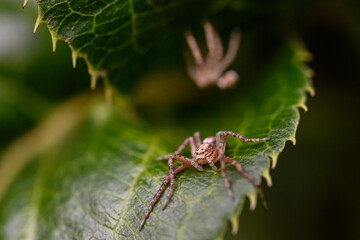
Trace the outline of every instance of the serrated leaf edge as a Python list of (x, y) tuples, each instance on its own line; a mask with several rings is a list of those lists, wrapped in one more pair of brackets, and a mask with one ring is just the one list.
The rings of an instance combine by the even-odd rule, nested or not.
[[(294, 146), (296, 143), (295, 135), (297, 130), (300, 118), (300, 113), (299, 108), (302, 108), (305, 112), (308, 110), (306, 105), (307, 95), (308, 94), (311, 96), (315, 96), (315, 92), (311, 78), (314, 74), (313, 70), (308, 67), (309, 66), (305, 64), (312, 59), (312, 54), (307, 51), (303, 43), (297, 38), (290, 38), (289, 41), (291, 46), (295, 49), (295, 53), (293, 61), (296, 65), (300, 64), (299, 68), (303, 69), (304, 76), (306, 79), (307, 84), (301, 89), (302, 93), (302, 97), (299, 102), (293, 105), (292, 108), (296, 111), (297, 115), (296, 123), (295, 128), (293, 132), (289, 138), (284, 141), (283, 145), (280, 150), (271, 153), (266, 156), (270, 159), (268, 168), (262, 173), (261, 177), (265, 179), (269, 187), (273, 186), (272, 185), (272, 180), (270, 170), (275, 168), (277, 163), (279, 154), (282, 152), (285, 147), (287, 141), (292, 141)], [(239, 220), (240, 215), (242, 211), (243, 205), (240, 203), (238, 208), (228, 219), (232, 226), (232, 234), (234, 235), (238, 232)], [(258, 194), (254, 187), (255, 192), (246, 196), (249, 201), (250, 205), (250, 210), (255, 210), (257, 203), (257, 196)], [(223, 239), (225, 234), (225, 230), (219, 238)]]
[[(76, 67), (77, 58), (83, 58), (85, 61), (88, 68), (88, 72), (90, 76), (90, 86), (91, 90), (95, 90), (96, 88), (97, 82), (99, 78), (103, 79), (104, 93), (105, 97), (108, 102), (112, 102), (112, 97), (114, 90), (110, 83), (108, 79), (107, 72), (104, 70), (98, 70), (93, 68), (90, 63), (87, 57), (75, 51), (69, 42), (64, 39), (58, 37), (55, 32), (51, 30), (46, 22), (42, 19), (41, 12), (38, 5), (38, 14), (34, 27), (33, 33), (35, 34), (38, 28), (41, 23), (45, 23), (49, 32), (51, 36), (52, 42), (52, 49), (54, 53), (56, 50), (56, 44), (58, 40), (62, 40), (67, 43), (71, 51), (72, 60), (72, 64), (75, 69)], [(24, 0), (23, 8), (25, 7), (28, 1), (29, 0)]]

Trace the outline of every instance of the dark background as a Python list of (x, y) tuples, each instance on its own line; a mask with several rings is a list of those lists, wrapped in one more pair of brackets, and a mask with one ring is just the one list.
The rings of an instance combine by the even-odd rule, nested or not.
[(240, 218), (239, 235), (233, 238), (229, 232), (226, 238), (233, 239), (360, 239), (360, 180), (359, 176), (360, 172), (359, 139), (359, 128), (360, 52), (360, 13), (359, 2), (341, 1), (324, 1), (311, 4), (301, 13), (302, 17), (295, 20), (295, 26), (309, 50), (314, 56), (313, 61), (309, 63), (315, 74), (313, 81), (316, 92), (315, 98), (309, 97), (307, 103), (309, 110), (305, 113), (301, 110), (301, 119), (296, 136), (297, 140), (296, 147), (289, 142), (280, 156), (276, 169), (271, 172), (273, 184), (272, 188), (263, 187), (270, 210), (266, 210), (259, 204), (254, 213), (245, 208)]

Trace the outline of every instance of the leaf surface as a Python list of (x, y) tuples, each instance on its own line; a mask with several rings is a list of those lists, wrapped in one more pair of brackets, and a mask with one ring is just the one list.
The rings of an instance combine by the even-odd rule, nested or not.
[[(215, 173), (208, 166), (203, 173), (191, 168), (177, 175), (174, 194), (165, 210), (161, 211), (161, 203), (157, 204), (141, 232), (137, 230), (149, 204), (168, 171), (167, 163), (154, 161), (157, 156), (174, 151), (183, 139), (179, 139), (168, 147), (155, 131), (139, 123), (127, 120), (108, 105), (96, 103), (91, 109), (86, 120), (73, 131), (61, 145), (38, 156), (23, 170), (0, 203), (0, 239), (202, 239), (222, 239), (229, 219), (236, 233), (239, 213), (243, 207), (246, 197), (250, 197), (250, 204), (254, 207), (256, 200), (256, 189), (232, 167), (227, 166), (227, 172), (234, 194), (234, 200), (228, 197), (220, 172)], [(284, 147), (287, 140), (295, 141), (295, 133), (299, 120), (298, 107), (305, 107), (306, 92), (312, 90), (307, 67), (302, 63), (307, 52), (297, 45), (284, 44), (277, 52), (272, 61), (266, 74), (258, 80), (254, 92), (226, 106), (229, 121), (236, 122), (231, 129), (217, 129), (221, 130), (232, 130), (249, 137), (271, 137), (270, 142), (254, 143), (245, 143), (229, 138), (226, 154), (240, 162), (252, 175), (259, 179), (264, 176), (271, 185), (269, 172), (271, 156), (274, 167), (278, 156)], [(244, 121), (235, 121), (241, 117)], [(164, 200), (163, 195), (160, 202)]]

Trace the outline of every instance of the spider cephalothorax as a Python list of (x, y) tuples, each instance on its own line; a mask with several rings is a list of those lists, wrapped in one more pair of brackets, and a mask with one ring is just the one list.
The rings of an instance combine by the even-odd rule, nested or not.
[(195, 160), (198, 164), (203, 165), (207, 163), (208, 163), (209, 159), (212, 163), (216, 162), (219, 155), (219, 151), (216, 147), (215, 142), (212, 142), (208, 143), (204, 142), (196, 149), (195, 154)]
[[(246, 142), (257, 142), (269, 140), (271, 138), (248, 138), (230, 131), (219, 131), (216, 135), (216, 137), (208, 137), (201, 141), (199, 132), (195, 132), (193, 136), (187, 138), (178, 148), (174, 153), (157, 158), (157, 160), (161, 160), (168, 159), (169, 173), (165, 178), (161, 186), (155, 195), (149, 206), (147, 211), (140, 225), (139, 230), (141, 230), (144, 224), (155, 204), (158, 200), (168, 184), (170, 182), (169, 190), (166, 198), (163, 204), (163, 209), (165, 208), (172, 194), (174, 186), (174, 176), (185, 169), (194, 166), (198, 171), (203, 171), (203, 169), (200, 165), (209, 164), (214, 171), (218, 171), (214, 163), (220, 161), (222, 175), (224, 179), (225, 186), (227, 189), (229, 197), (233, 195), (226, 173), (225, 165), (228, 163), (236, 167), (236, 169), (240, 172), (253, 184), (258, 187), (260, 182), (249, 173), (243, 169), (242, 165), (233, 159), (225, 155), (226, 136), (232, 136)], [(190, 146), (192, 158), (189, 158), (179, 155), (188, 143)], [(174, 160), (181, 162), (182, 164), (173, 169), (173, 164)]]
[(185, 38), (193, 56), (193, 60), (189, 58), (187, 60), (187, 68), (189, 76), (193, 79), (198, 86), (202, 88), (215, 85), (222, 89), (228, 88), (235, 85), (238, 80), (238, 75), (234, 70), (225, 71), (235, 58), (239, 47), (240, 39), (240, 32), (235, 30), (231, 34), (227, 52), (225, 56), (223, 54), (223, 48), (221, 40), (214, 28), (209, 22), (205, 22), (204, 29), (208, 51), (208, 54), (204, 60), (203, 57), (193, 34), (189, 31), (185, 31)]

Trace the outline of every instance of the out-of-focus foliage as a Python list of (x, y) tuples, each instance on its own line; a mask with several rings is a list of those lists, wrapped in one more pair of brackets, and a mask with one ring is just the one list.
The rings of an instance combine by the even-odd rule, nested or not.
[(0, 149), (12, 141), (18, 136), (28, 130), (44, 117), (51, 109), (53, 105), (88, 86), (88, 78), (85, 64), (80, 63), (77, 69), (73, 70), (69, 59), (71, 55), (66, 44), (59, 44), (58, 50), (55, 54), (51, 52), (51, 39), (45, 26), (39, 28), (37, 34), (33, 35), (33, 29), (36, 17), (36, 8), (35, 3), (27, 5), (27, 11), (23, 11), (14, 1), (2, 1), (0, 4), (0, 93)]

